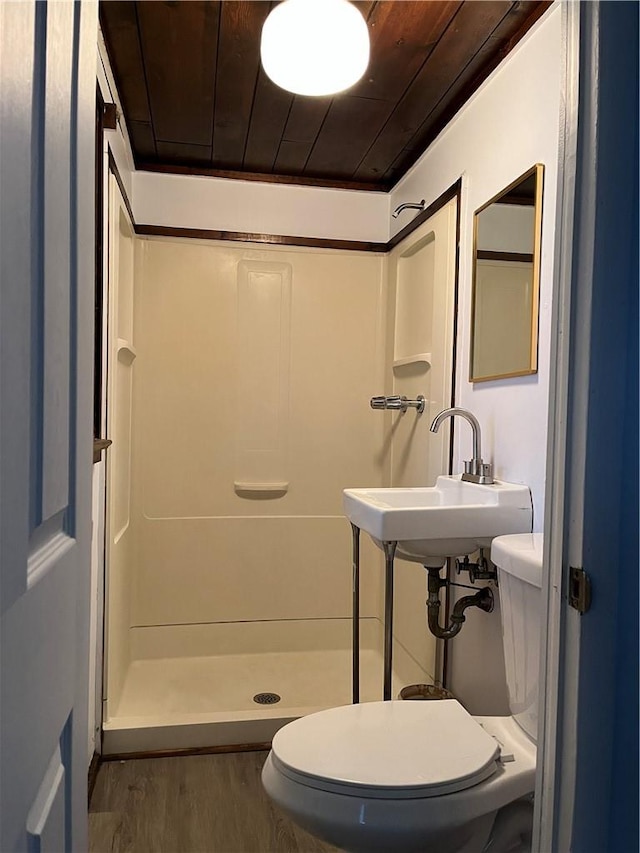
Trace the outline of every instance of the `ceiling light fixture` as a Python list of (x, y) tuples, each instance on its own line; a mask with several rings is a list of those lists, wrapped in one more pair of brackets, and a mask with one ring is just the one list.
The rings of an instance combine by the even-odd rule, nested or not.
[(261, 55), (263, 68), (272, 81), (285, 90), (302, 95), (318, 96), (334, 94), (350, 87), (363, 76), (369, 61), (369, 35), (367, 25), (358, 9), (346, 0), (284, 0), (271, 11), (263, 26), (261, 42)]

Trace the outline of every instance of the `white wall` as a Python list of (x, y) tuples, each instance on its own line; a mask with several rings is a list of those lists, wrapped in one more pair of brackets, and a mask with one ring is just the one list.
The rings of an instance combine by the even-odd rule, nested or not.
[(477, 218), (477, 249), (487, 251), (531, 254), (534, 250), (535, 220), (535, 206), (530, 206), (494, 203), (482, 211)]
[[(547, 415), (558, 142), (561, 89), (560, 59), (561, 11), (558, 4), (545, 15), (456, 116), (410, 172), (390, 194), (392, 209), (402, 202), (423, 198), (431, 202), (462, 176), (463, 182), (460, 243), (457, 404), (474, 412), (483, 427), (483, 457), (494, 463), (496, 477), (530, 485), (534, 501), (534, 530), (542, 530), (546, 452)], [(538, 373), (531, 376), (472, 385), (468, 380), (472, 272), (473, 212), (537, 162), (545, 165), (544, 184)], [(461, 470), (462, 460), (470, 457), (471, 441), (469, 430), (462, 424), (457, 431), (454, 470)]]
[[(484, 460), (493, 462), (497, 478), (530, 485), (534, 504), (534, 530), (542, 531), (545, 481), (553, 265), (559, 123), (561, 100), (561, 9), (553, 6), (464, 107), (391, 194), (391, 209), (404, 201), (420, 199), (433, 200), (462, 176), (463, 180), (460, 239), (457, 404), (472, 411), (481, 422)], [(475, 384), (468, 382), (474, 211), (536, 163), (544, 163), (544, 173), (538, 373), (532, 376)], [(498, 606), (492, 615), (471, 611), (461, 634), (450, 643), (449, 685), (473, 714), (508, 714), (508, 705)], [(471, 455), (470, 431), (463, 423), (456, 431), (454, 470), (462, 470), (462, 461)]]
[(137, 223), (190, 228), (361, 241), (387, 242), (389, 236), (389, 197), (387, 193), (354, 191), (206, 177), (177, 175), (138, 171), (134, 173), (132, 205)]

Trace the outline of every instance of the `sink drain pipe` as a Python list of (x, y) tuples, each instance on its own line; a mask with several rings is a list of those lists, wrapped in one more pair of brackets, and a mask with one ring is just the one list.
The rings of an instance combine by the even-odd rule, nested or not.
[(426, 567), (428, 572), (428, 596), (427, 603), (428, 627), (432, 634), (441, 639), (450, 639), (456, 636), (460, 631), (465, 618), (464, 611), (469, 607), (477, 607), (486, 612), (491, 612), (494, 607), (494, 598), (491, 589), (487, 587), (482, 588), (474, 595), (464, 596), (456, 602), (451, 615), (449, 627), (443, 629), (439, 623), (439, 616), (441, 604), (439, 594), (441, 588), (447, 585), (448, 581), (440, 577), (440, 568)]

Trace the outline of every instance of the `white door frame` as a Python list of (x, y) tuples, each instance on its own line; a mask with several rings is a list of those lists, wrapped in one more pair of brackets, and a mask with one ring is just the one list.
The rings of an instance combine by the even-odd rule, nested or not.
[[(620, 667), (626, 636), (621, 640), (621, 623), (630, 637), (638, 617), (633, 585), (637, 588), (637, 520), (625, 519), (626, 502), (637, 503), (637, 385), (633, 388), (633, 358), (637, 377), (637, 161), (637, 4), (632, 4), (563, 2), (564, 108), (561, 125), (552, 363), (556, 372), (551, 376), (544, 559), (548, 569), (541, 665), (541, 705), (533, 850), (546, 852), (625, 850), (637, 840), (637, 796), (621, 807), (614, 821), (612, 808), (621, 790), (637, 788), (637, 719), (635, 723), (636, 750), (633, 744), (633, 703), (637, 696), (637, 658)], [(583, 617), (568, 604), (568, 567), (584, 568), (593, 580), (593, 606)], [(626, 736), (626, 747), (628, 754), (616, 744)], [(624, 593), (634, 598), (625, 610)], [(613, 733), (620, 723), (625, 734)], [(628, 478), (635, 478), (635, 495)], [(622, 671), (623, 689), (616, 682)], [(635, 260), (633, 253), (635, 211)]]
[[(558, 792), (556, 784), (560, 690), (562, 655), (575, 660), (578, 624), (567, 613), (563, 602), (565, 530), (564, 525), (566, 493), (569, 486), (566, 473), (567, 425), (569, 402), (569, 366), (571, 354), (571, 274), (573, 259), (573, 242), (578, 119), (580, 27), (578, 3), (562, 3), (563, 98), (564, 110), (560, 120), (557, 209), (556, 214), (556, 245), (549, 390), (549, 409), (546, 478), (544, 561), (548, 582), (543, 587), (542, 635), (541, 639), (538, 750), (538, 769), (536, 783), (533, 851), (551, 851)], [(562, 811), (572, 812), (572, 784), (566, 779)], [(576, 686), (565, 682), (569, 695)], [(568, 620), (568, 634), (562, 638)]]

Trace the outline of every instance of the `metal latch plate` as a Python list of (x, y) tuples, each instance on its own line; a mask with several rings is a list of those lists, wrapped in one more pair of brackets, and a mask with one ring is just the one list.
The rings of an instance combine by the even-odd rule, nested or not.
[(585, 613), (589, 610), (591, 602), (591, 582), (586, 572), (582, 568), (574, 567), (570, 567), (569, 588), (569, 604), (581, 614)]

